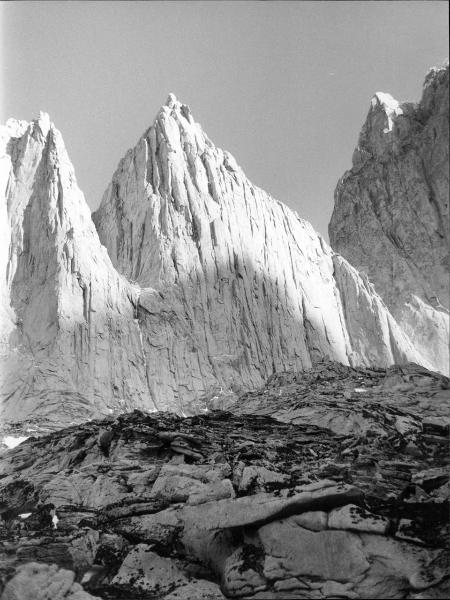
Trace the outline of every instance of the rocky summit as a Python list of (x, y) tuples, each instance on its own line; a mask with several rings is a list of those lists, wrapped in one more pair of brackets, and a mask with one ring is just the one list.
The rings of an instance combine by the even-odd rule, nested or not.
[(444, 274), (448, 183), (443, 167), (448, 158), (447, 68), (430, 71), (420, 104), (400, 104), (381, 92), (374, 99), (350, 170), (338, 184), (330, 240), (354, 265), (331, 249), (306, 221), (250, 182), (230, 154), (215, 147), (187, 108), (171, 94), (151, 126), (121, 161), (96, 213), (91, 216), (59, 133), (45, 113), (31, 123), (10, 119), (0, 135), (0, 600), (288, 600), (340, 598), (447, 599), (450, 595), (449, 463), (450, 385), (447, 375), (448, 311)]
[(387, 309), (371, 283), (331, 249), (309, 223), (250, 183), (231, 155), (215, 147), (192, 116), (189, 108), (170, 95), (155, 121), (122, 160), (93, 219), (75, 177), (62, 137), (45, 113), (32, 123), (10, 120), (1, 130), (1, 218), (0, 255), (1, 280), (0, 343), (0, 414), (3, 421), (38, 420), (57, 427), (136, 408), (149, 411), (169, 410), (181, 415), (197, 413), (201, 403), (221, 392), (238, 393), (261, 386), (271, 374), (289, 369), (304, 370), (326, 356), (350, 366), (384, 366), (412, 361), (438, 371), (441, 364), (435, 353), (413, 344), (410, 330), (403, 329)]
[(59, 426), (109, 412), (114, 396), (116, 408), (152, 407), (145, 381), (139, 331), (135, 319), (134, 287), (115, 270), (104, 247), (100, 244), (87, 203), (78, 187), (61, 135), (50, 122), (48, 115), (42, 113), (40, 118), (30, 123), (11, 120), (1, 130), (1, 212), (0, 263), (2, 270), (0, 328), (1, 352), (0, 359), (1, 421), (22, 420), (31, 415)]
[(366, 273), (398, 323), (410, 338), (417, 349), (424, 352), (437, 369), (448, 374), (449, 368), (449, 196), (449, 64), (444, 67), (431, 69), (425, 79), (422, 99), (418, 104), (397, 102), (390, 94), (379, 93), (374, 96), (353, 157), (353, 166), (340, 180), (335, 193), (335, 207), (329, 227), (331, 245), (361, 272)]

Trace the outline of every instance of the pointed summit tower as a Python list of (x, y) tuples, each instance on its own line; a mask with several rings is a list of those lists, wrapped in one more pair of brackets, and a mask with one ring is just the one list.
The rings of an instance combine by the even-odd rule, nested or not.
[(340, 257), (334, 254), (309, 223), (249, 181), (231, 154), (214, 146), (188, 108), (171, 93), (152, 125), (120, 162), (98, 210), (93, 216), (101, 241), (106, 247), (114, 265), (123, 275), (140, 286), (139, 318), (144, 337), (148, 377), (157, 403), (181, 411), (187, 400), (222, 389), (247, 389), (260, 385), (272, 372), (288, 369), (305, 369), (322, 356), (329, 356), (345, 364), (386, 365), (411, 359), (428, 365), (427, 360), (416, 353), (372, 288)]
[(1, 353), (0, 362), (1, 419), (11, 422), (38, 416), (62, 426), (74, 421), (136, 406), (149, 406), (138, 328), (134, 321), (134, 289), (113, 267), (105, 249), (101, 245), (86, 202), (79, 188), (60, 133), (51, 123), (48, 115), (41, 113), (41, 118), (30, 123), (11, 120), (1, 130), (1, 193), (2, 229), (0, 252), (2, 310), (0, 314)]
[(436, 369), (449, 374), (449, 336), (450, 282), (448, 274), (449, 256), (449, 64), (431, 69), (425, 78), (421, 103), (399, 103), (388, 94), (378, 93), (373, 98), (353, 156), (353, 166), (339, 181), (335, 194), (335, 205), (329, 228), (331, 245), (362, 272), (366, 273), (403, 330), (409, 335), (418, 351), (427, 356)]

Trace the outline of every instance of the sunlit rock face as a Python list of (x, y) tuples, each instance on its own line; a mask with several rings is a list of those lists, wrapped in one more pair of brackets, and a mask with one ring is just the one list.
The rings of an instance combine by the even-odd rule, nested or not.
[(60, 134), (49, 121), (48, 115), (41, 113), (41, 118), (30, 123), (11, 120), (1, 130), (1, 234), (0, 238), (1, 296), (0, 330), (1, 340), (1, 419), (19, 420), (29, 416), (42, 416), (62, 424), (127, 407), (152, 405), (147, 393), (138, 326), (134, 320), (134, 289), (113, 267), (105, 249), (100, 243), (83, 195), (79, 189)]
[(303, 370), (325, 355), (347, 365), (386, 365), (411, 361), (433, 368), (426, 355), (417, 352), (366, 279), (331, 249), (306, 221), (250, 183), (231, 155), (215, 147), (192, 117), (188, 108), (171, 95), (153, 124), (120, 163), (93, 222), (60, 135), (45, 114), (31, 123), (10, 120), (1, 130), (1, 296), (1, 419), (8, 421), (43, 419), (58, 426), (104, 414), (137, 408), (171, 410), (180, 414), (197, 412), (209, 398), (221, 393), (255, 388), (274, 372), (290, 369)]
[(353, 166), (338, 183), (335, 195), (335, 206), (329, 228), (331, 245), (360, 271), (365, 272), (405, 333), (409, 336), (417, 350), (427, 357), (437, 370), (448, 373), (449, 365), (448, 345), (449, 341), (448, 311), (450, 298), (448, 268), (449, 236), (448, 207), (449, 187), (448, 154), (449, 134), (449, 65), (442, 68), (430, 70), (425, 79), (422, 99), (419, 104), (405, 103), (400, 104), (388, 94), (379, 93), (374, 96), (353, 157)]
[(416, 353), (371, 287), (340, 257), (335, 255), (310, 224), (250, 182), (230, 154), (215, 147), (192, 116), (189, 108), (170, 95), (153, 124), (121, 161), (94, 217), (101, 241), (106, 247), (114, 265), (122, 274), (140, 286), (139, 317), (144, 339), (148, 376), (157, 405), (179, 409), (187, 399), (222, 388), (251, 388), (259, 385), (273, 372), (291, 368), (304, 369), (321, 356), (328, 355), (346, 364), (388, 364), (405, 361), (406, 355), (422, 363), (427, 360)]

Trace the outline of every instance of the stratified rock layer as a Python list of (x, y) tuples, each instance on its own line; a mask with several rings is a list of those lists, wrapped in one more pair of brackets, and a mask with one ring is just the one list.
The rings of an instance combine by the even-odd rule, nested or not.
[(420, 352), (425, 353), (438, 370), (448, 374), (449, 366), (448, 346), (449, 342), (448, 312), (450, 299), (448, 268), (449, 244), (448, 200), (449, 196), (449, 67), (431, 69), (425, 79), (423, 96), (419, 104), (405, 103), (400, 104), (388, 94), (379, 93), (374, 96), (353, 157), (353, 166), (338, 183), (335, 194), (335, 207), (329, 227), (331, 245), (360, 271), (366, 273), (398, 322)]
[[(449, 598), (448, 516), (449, 478), (448, 464), (449, 380), (412, 364), (387, 370), (354, 369), (334, 363), (322, 363), (304, 373), (280, 373), (257, 392), (243, 396), (230, 412), (216, 411), (183, 419), (171, 414), (135, 412), (62, 430), (41, 438), (30, 439), (0, 456), (0, 590), (5, 585), (3, 600), (12, 600), (13, 589), (42, 590), (44, 573), (58, 571), (35, 563), (56, 564), (60, 570), (55, 578), (69, 590), (75, 579), (89, 593), (106, 600), (221, 600), (225, 597), (276, 600), (311, 598)], [(348, 426), (340, 432), (342, 419)]]

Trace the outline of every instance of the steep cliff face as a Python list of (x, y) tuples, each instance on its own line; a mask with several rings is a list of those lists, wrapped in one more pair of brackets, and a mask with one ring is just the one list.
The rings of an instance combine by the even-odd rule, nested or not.
[(333, 252), (311, 226), (286, 207), (250, 183), (231, 155), (215, 147), (192, 117), (189, 108), (170, 95), (153, 124), (122, 160), (94, 218), (100, 238), (117, 269), (140, 286), (139, 318), (144, 337), (147, 367), (156, 403), (165, 403), (178, 410), (187, 399), (222, 388), (250, 388), (259, 385), (275, 370), (307, 368), (320, 356), (328, 355), (346, 364), (372, 364), (385, 365), (414, 356), (420, 363), (426, 359), (415, 352), (371, 287), (344, 261)]
[(45, 114), (31, 124), (10, 120), (2, 130), (1, 181), (2, 230), (0, 264), (3, 270), (1, 294), (1, 418), (7, 421), (39, 418), (62, 425), (97, 415), (137, 408), (171, 410), (180, 414), (198, 412), (213, 395), (255, 388), (276, 371), (307, 368), (326, 355), (347, 365), (384, 365), (411, 360), (432, 368), (434, 364), (414, 349), (371, 286), (355, 269), (331, 250), (309, 224), (249, 182), (230, 154), (216, 148), (194, 121), (187, 107), (170, 96), (154, 123), (121, 162), (94, 218), (97, 232), (60, 136)]
[(331, 245), (359, 270), (366, 273), (398, 322), (420, 352), (425, 353), (439, 370), (448, 373), (449, 365), (448, 347), (449, 338), (448, 311), (450, 298), (448, 268), (449, 236), (448, 210), (449, 180), (448, 164), (449, 70), (447, 66), (439, 69), (431, 69), (425, 79), (423, 96), (419, 104), (406, 103), (400, 104), (388, 94), (379, 93), (374, 96), (353, 157), (353, 166), (338, 183), (335, 195), (335, 206), (329, 228)]
[(31, 415), (43, 416), (62, 424), (119, 409), (149, 405), (138, 326), (134, 319), (134, 289), (113, 267), (105, 249), (101, 246), (87, 205), (79, 189), (60, 134), (49, 121), (48, 115), (41, 114), (41, 118), (31, 123), (10, 120), (1, 132), (1, 194), (2, 226), (0, 250), (2, 312), (0, 321), (1, 345), (0, 367), (2, 400), (1, 417), (6, 420), (18, 420)]

